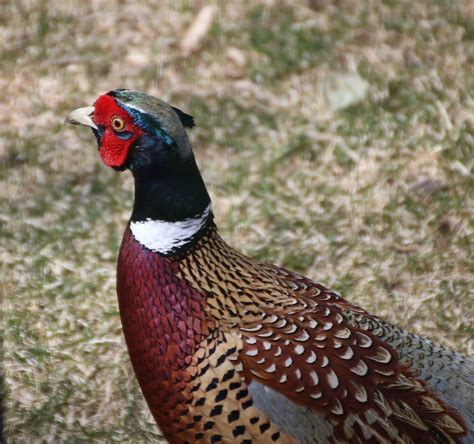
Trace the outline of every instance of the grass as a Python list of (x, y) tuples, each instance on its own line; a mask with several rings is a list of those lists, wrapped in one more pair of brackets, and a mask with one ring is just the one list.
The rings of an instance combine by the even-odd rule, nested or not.
[[(396, 324), (468, 354), (473, 352), (472, 314), (474, 209), (474, 47), (473, 30), (474, 12), (468, 0), (414, 2), (340, 0), (315, 12), (303, 2), (220, 2), (214, 23), (200, 51), (184, 59), (180, 54), (179, 39), (199, 9), (193, 1), (98, 4), (94, 2), (21, 1), (3, 5), (0, 22), (3, 44), (1, 62), (0, 149), (2, 164), (2, 258), (5, 397), (5, 433), (9, 442), (155, 441), (161, 439), (136, 384), (123, 341), (115, 297), (115, 262), (120, 238), (132, 204), (132, 181), (127, 173), (119, 175), (100, 164), (91, 134), (62, 124), (65, 115), (75, 107), (88, 105), (102, 92), (118, 87), (129, 87), (159, 96), (194, 115), (198, 126), (190, 134), (200, 166), (214, 200), (218, 223), (228, 241), (251, 256), (285, 265), (329, 285), (350, 300)], [(357, 73), (370, 85), (362, 101), (338, 111), (332, 109), (326, 95), (329, 82), (336, 74)]]

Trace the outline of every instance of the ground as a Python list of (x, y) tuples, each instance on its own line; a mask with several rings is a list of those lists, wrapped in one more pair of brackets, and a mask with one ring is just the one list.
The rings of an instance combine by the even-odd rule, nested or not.
[(208, 17), (213, 22), (202, 37), (186, 33), (206, 1), (39, 1), (5, 2), (0, 7), (0, 33), (2, 41), (0, 123), (3, 312), (6, 432), (11, 442), (108, 441), (139, 442), (156, 440), (161, 437), (147, 410), (132, 372), (122, 334), (115, 296), (115, 263), (120, 239), (132, 205), (132, 181), (129, 173), (119, 174), (102, 166), (90, 131), (62, 125), (65, 116), (76, 107), (90, 105), (98, 95), (120, 86), (151, 93), (194, 115), (198, 127), (189, 132), (199, 164), (215, 204), (215, 214), (223, 235), (232, 245), (257, 258), (282, 264), (330, 286), (349, 300), (402, 327), (465, 353), (473, 353), (474, 115), (474, 6), (471, 1), (370, 1), (346, 0), (209, 2)]

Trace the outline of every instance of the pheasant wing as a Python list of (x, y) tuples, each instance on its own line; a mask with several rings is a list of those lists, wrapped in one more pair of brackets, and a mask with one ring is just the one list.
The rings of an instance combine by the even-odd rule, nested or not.
[[(391, 442), (397, 440), (408, 442), (423, 440), (427, 442), (457, 442), (466, 432), (463, 420), (421, 381), (417, 380), (413, 372), (401, 362), (395, 349), (375, 335), (348, 322), (344, 305), (334, 303), (334, 293), (322, 293), (317, 300), (313, 297), (290, 300), (288, 306), (265, 314), (260, 320), (242, 324), (239, 328), (243, 338), (243, 348), (240, 354), (244, 375), (253, 392), (257, 405), (289, 435), (299, 436), (302, 442), (314, 442), (311, 433), (316, 433), (313, 427), (306, 428), (303, 437), (299, 424), (311, 422), (318, 430), (330, 430), (326, 434), (337, 442)], [(289, 421), (289, 410), (299, 419)], [(280, 398), (280, 408), (274, 408)], [(278, 414), (280, 409), (285, 415)]]

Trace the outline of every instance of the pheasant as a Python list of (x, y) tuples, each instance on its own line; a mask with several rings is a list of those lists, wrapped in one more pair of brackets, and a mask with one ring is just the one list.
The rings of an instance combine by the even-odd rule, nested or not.
[(117, 265), (117, 292), (123, 330), (134, 370), (144, 396), (160, 429), (170, 443), (459, 443), (474, 442), (474, 361), (423, 338), (401, 330), (349, 302), (322, 285), (287, 269), (250, 259), (230, 247), (220, 236), (214, 220), (211, 201), (197, 166), (185, 128), (194, 127), (193, 117), (158, 99), (139, 92), (117, 89), (99, 97), (93, 105), (73, 111), (65, 121), (90, 127), (96, 138), (100, 157), (106, 165), (120, 171), (129, 169), (135, 178), (135, 197), (132, 214), (123, 237)]

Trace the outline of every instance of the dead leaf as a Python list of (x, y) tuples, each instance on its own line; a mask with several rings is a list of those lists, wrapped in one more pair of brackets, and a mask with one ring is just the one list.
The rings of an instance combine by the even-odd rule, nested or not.
[(245, 54), (239, 49), (235, 47), (231, 47), (227, 49), (226, 54), (226, 58), (231, 62), (240, 68), (243, 68), (247, 64), (247, 60)]
[(150, 61), (148, 56), (146, 53), (135, 50), (129, 50), (127, 54), (125, 59), (129, 64), (134, 65), (139, 67), (143, 67), (147, 65)]
[(336, 111), (341, 110), (362, 101), (368, 93), (370, 84), (357, 73), (333, 73), (323, 81), (323, 89), (331, 110)]
[(203, 6), (185, 33), (180, 44), (180, 48), (184, 55), (188, 55), (199, 49), (199, 46), (205, 36), (208, 32), (213, 22), (216, 11), (216, 7), (213, 5)]

